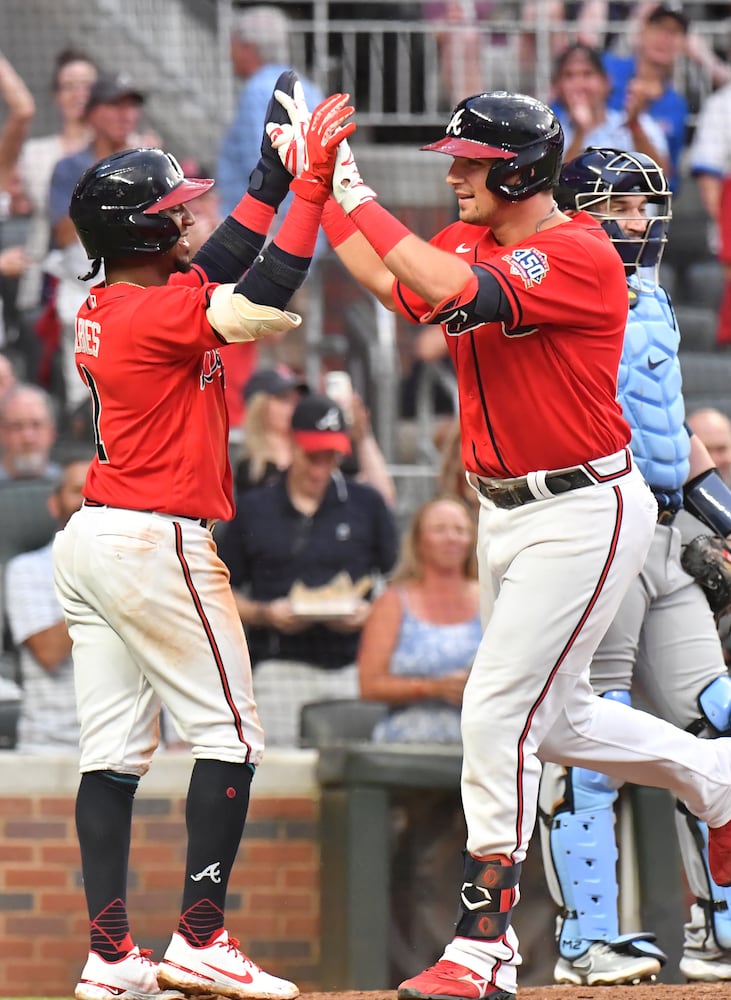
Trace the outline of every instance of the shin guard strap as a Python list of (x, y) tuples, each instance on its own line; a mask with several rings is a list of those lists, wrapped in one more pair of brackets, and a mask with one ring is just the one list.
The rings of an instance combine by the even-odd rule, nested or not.
[(460, 914), (455, 934), (460, 937), (486, 939), (495, 939), (504, 935), (510, 924), (512, 910), (518, 899), (518, 885), (522, 864), (512, 864), (505, 855), (480, 860), (466, 853), (464, 865), (464, 877), (460, 895)]

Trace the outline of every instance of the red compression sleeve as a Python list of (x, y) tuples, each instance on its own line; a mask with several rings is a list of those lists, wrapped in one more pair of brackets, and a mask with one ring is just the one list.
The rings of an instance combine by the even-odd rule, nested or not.
[(254, 232), (265, 235), (267, 234), (275, 214), (275, 209), (271, 206), (261, 202), (247, 193), (236, 206), (230, 214), (236, 221)]
[(283, 251), (294, 256), (305, 258), (311, 258), (314, 252), (320, 223), (322, 216), (322, 205), (313, 203), (296, 195), (274, 240), (277, 246)]
[(411, 235), (411, 231), (375, 200), (371, 200), (355, 208), (350, 214), (351, 219), (363, 234), (382, 260), (405, 237)]
[(334, 249), (360, 230), (343, 210), (334, 198), (330, 197), (324, 207), (322, 218), (322, 226), (330, 244)]

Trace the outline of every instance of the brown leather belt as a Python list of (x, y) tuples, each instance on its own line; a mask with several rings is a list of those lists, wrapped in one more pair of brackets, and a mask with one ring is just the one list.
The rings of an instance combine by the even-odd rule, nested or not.
[[(527, 484), (527, 477), (510, 480), (485, 480), (475, 476), (476, 487), (481, 494), (499, 507), (508, 509), (513, 508), (542, 499), (541, 497), (536, 497)], [(571, 470), (551, 473), (545, 475), (545, 488), (551, 495), (556, 496), (574, 490), (594, 485), (594, 481), (581, 468)]]

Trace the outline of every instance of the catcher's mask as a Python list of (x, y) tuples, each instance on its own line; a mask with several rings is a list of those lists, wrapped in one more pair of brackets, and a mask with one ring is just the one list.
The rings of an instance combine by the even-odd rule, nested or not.
[(160, 213), (164, 210), (191, 200), (203, 194), (214, 185), (213, 179), (187, 179), (174, 157), (157, 148), (138, 148), (113, 154), (100, 160), (85, 171), (77, 183), (71, 198), (69, 213), (89, 259), (165, 252), (171, 250), (181, 236), (174, 220)]
[(505, 201), (516, 202), (528, 198), (540, 191), (553, 188), (559, 177), (564, 138), (560, 123), (549, 107), (529, 96), (498, 91), (468, 97), (457, 105), (446, 128), (444, 137), (421, 148), (453, 156), (474, 159), (496, 159), (487, 174), (486, 187)]
[[(652, 267), (657, 273), (667, 241), (667, 233), (672, 214), (671, 207), (672, 195), (663, 171), (650, 156), (637, 152), (627, 152), (610, 148), (591, 147), (564, 165), (561, 171), (556, 195), (559, 209), (585, 210), (597, 218), (610, 237), (624, 263), (628, 275), (637, 268)], [(643, 234), (626, 234), (618, 222), (631, 218), (612, 211), (612, 196), (645, 195), (647, 221)]]

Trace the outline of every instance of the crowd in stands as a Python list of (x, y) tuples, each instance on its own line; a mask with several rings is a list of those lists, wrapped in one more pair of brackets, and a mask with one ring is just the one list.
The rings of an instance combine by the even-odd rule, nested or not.
[[(237, 513), (232, 521), (217, 526), (214, 536), (226, 566), (251, 653), (255, 695), (268, 746), (300, 746), (300, 714), (304, 704), (326, 700), (374, 700), (386, 706), (372, 733), (373, 741), (458, 744), (461, 694), (482, 632), (474, 556), (479, 499), (462, 466), (458, 422), (448, 397), (441, 401), (433, 497), (409, 512), (403, 531), (397, 519), (399, 493), (372, 426), (368, 400), (355, 390), (346, 409), (282, 360), (276, 344), (260, 348), (255, 341), (226, 346), (224, 357)], [(58, 112), (58, 129), (47, 136), (30, 136), (36, 103), (17, 68), (0, 52), (0, 97), (6, 114), (0, 137), (0, 497), (2, 640), (0, 699), (20, 701), (14, 749), (34, 753), (76, 752), (77, 738), (70, 641), (52, 583), (51, 538), (81, 504), (84, 475), (94, 449), (90, 402), (74, 365), (75, 311), (103, 273), (90, 267), (67, 212), (71, 191), (84, 169), (103, 156), (131, 146), (162, 144), (153, 126), (144, 120), (147, 95), (125, 74), (114, 73), (82, 50), (63, 49), (53, 68), (49, 98)], [(731, 18), (731, 4), (694, 5), (550, 1), (553, 19), (576, 23), (571, 39), (553, 37), (552, 107), (565, 130), (565, 160), (594, 145), (645, 152), (664, 168), (677, 199), (694, 187), (707, 216), (696, 219), (701, 229), (710, 221), (708, 254), (724, 271), (716, 337), (718, 352), (731, 346), (731, 60), (694, 32), (693, 16)], [(276, 6), (244, 7), (232, 20), (231, 59), (239, 90), (235, 114), (215, 156), (182, 163), (188, 176), (216, 176), (217, 187), (195, 201), (191, 254), (235, 205), (259, 156), (261, 117), (275, 80), (289, 63), (289, 20)], [(423, 15), (436, 23), (444, 94), (451, 105), (482, 87), (487, 71), (492, 87), (521, 88), (534, 55), (536, 3), (524, 2), (518, 61), (505, 35), (470, 31), (504, 14), (504, 4), (478, 1), (423, 3)], [(724, 481), (731, 486), (731, 385), (728, 413), (707, 406), (688, 415), (688, 424), (707, 447)], [(442, 330), (430, 326), (412, 338), (411, 358), (401, 374), (401, 418), (413, 415), (413, 377), (423, 365), (448, 364)], [(677, 86), (680, 60), (700, 66), (712, 89), (700, 100)], [(460, 821), (445, 813), (449, 843), (462, 836)], [(310, 108), (323, 97), (317, 85), (302, 79)], [(307, 313), (307, 287), (293, 299), (292, 310)], [(612, 33), (628, 16), (636, 20), (636, 30)], [(181, 746), (171, 729), (162, 745)]]
[[(63, 471), (63, 449), (93, 443), (87, 391), (73, 367), (74, 315), (90, 284), (104, 277), (90, 272), (67, 212), (70, 192), (83, 169), (102, 156), (131, 145), (161, 144), (156, 131), (144, 118), (147, 95), (126, 75), (110, 72), (82, 49), (60, 50), (51, 74), (49, 98), (57, 110), (58, 130), (45, 136), (30, 136), (36, 103), (17, 68), (0, 52), (0, 93), (6, 112), (0, 139), (0, 289), (2, 296), (0, 479), (42, 476), (55, 485)], [(692, 17), (726, 17), (725, 5), (629, 4), (598, 2), (561, 3), (551, 0), (551, 19), (575, 25), (570, 39), (552, 34), (553, 76), (552, 105), (565, 130), (567, 159), (589, 144), (628, 148), (647, 153), (665, 167), (675, 191), (694, 183), (717, 235), (714, 247), (725, 270), (726, 288), (719, 315), (718, 347), (731, 343), (731, 113), (731, 67), (724, 52), (718, 52), (694, 31)], [(276, 347), (260, 349), (253, 343), (227, 347), (226, 369), (236, 487), (242, 510), (261, 489), (288, 483), (301, 458), (306, 472), (317, 466), (297, 444), (290, 425), (298, 406), (313, 405), (322, 386), (306, 386), (304, 376), (278, 363)], [(272, 5), (254, 5), (234, 13), (231, 36), (232, 68), (239, 87), (234, 117), (210, 163), (184, 161), (188, 174), (216, 175), (217, 187), (195, 204), (197, 224), (190, 237), (195, 250), (231, 208), (257, 159), (260, 118), (273, 82), (290, 59), (288, 14)], [(494, 57), (508, 50), (506, 37), (485, 30), (491, 19), (499, 22), (514, 4), (449, 2), (422, 4), (422, 14), (437, 25), (443, 88), (450, 102), (482, 86), (489, 56), (491, 85), (521, 86), (520, 64), (503, 81), (492, 78), (513, 61)], [(355, 392), (347, 428), (348, 454), (328, 453), (323, 482), (368, 486), (379, 496), (381, 522), (393, 517), (399, 497), (369, 420), (368, 401)], [(444, 399), (439, 445), (445, 459), (436, 491), (459, 497), (468, 510), (475, 510), (475, 493), (465, 482), (449, 400)], [(691, 121), (692, 96), (677, 90), (677, 65), (684, 58), (703, 68), (713, 88)], [(414, 341), (412, 367), (445, 362), (442, 334), (437, 327), (424, 329)], [(526, 66), (534, 56), (536, 4), (524, 3), (520, 52)], [(363, 573), (390, 574), (396, 553), (381, 539), (384, 551)], [(305, 95), (312, 106), (322, 97), (318, 87), (304, 76)], [(409, 608), (388, 590), (375, 605), (391, 602), (406, 616)], [(638, 30), (615, 30), (632, 17)], [(241, 616), (249, 628), (263, 627), (251, 617)], [(324, 569), (311, 583), (326, 583)], [(356, 667), (353, 642), (347, 660)], [(407, 385), (411, 374), (406, 364), (402, 381)]]

